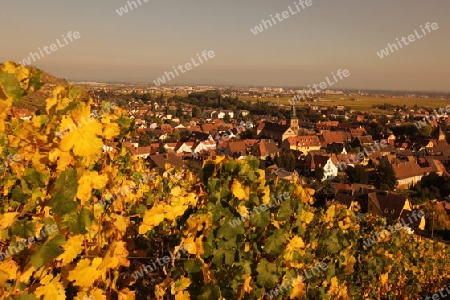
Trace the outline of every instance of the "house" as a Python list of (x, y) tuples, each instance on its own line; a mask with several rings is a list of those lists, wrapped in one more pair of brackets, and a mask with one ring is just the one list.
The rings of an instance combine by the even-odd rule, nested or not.
[(413, 211), (411, 203), (405, 196), (396, 194), (391, 192), (373, 189), (367, 189), (361, 186), (359, 190), (351, 189), (353, 190), (345, 190), (339, 189), (336, 193), (335, 200), (349, 207), (359, 206), (361, 212), (384, 217), (393, 222), (403, 221), (404, 225), (409, 225), (410, 228), (418, 228), (423, 230), (425, 225), (425, 221), (424, 217), (411, 218), (417, 220), (413, 222), (408, 219), (409, 216), (417, 215), (417, 213)]
[(33, 114), (28, 109), (24, 108), (20, 108), (12, 107), (10, 111), (10, 116), (11, 116), (15, 118), (19, 118), (23, 120), (29, 120), (31, 119)]
[(424, 158), (417, 160), (412, 156), (408, 156), (406, 160), (401, 160), (397, 158), (390, 161), (397, 178), (398, 184), (398, 189), (406, 189), (413, 185), (417, 183), (421, 180), (423, 176), (427, 175), (432, 172), (436, 172), (438, 175), (442, 175), (445, 171), (445, 168), (440, 161), (430, 158)]
[(230, 156), (236, 158), (241, 157), (239, 156), (244, 156), (248, 155), (249, 151), (249, 150), (245, 141), (230, 141), (223, 151), (224, 155)]
[(371, 135), (366, 135), (364, 136), (358, 136), (353, 140), (352, 145), (354, 148), (359, 147), (361, 148), (359, 149), (368, 148), (376, 143), (373, 140)]
[(170, 153), (174, 153), (174, 151), (178, 144), (177, 142), (168, 142), (170, 143), (165, 143), (163, 147), (167, 150), (166, 151)]
[(331, 179), (335, 178), (338, 174), (338, 169), (331, 157), (332, 156), (310, 154), (310, 155), (306, 156), (310, 158), (306, 160), (308, 164), (307, 168), (310, 173), (314, 173), (317, 168), (322, 168), (324, 173), (324, 175), (322, 181), (327, 179)]
[(315, 128), (318, 130), (329, 130), (337, 128), (339, 125), (339, 121), (325, 121), (323, 122), (319, 122), (315, 124)]
[(139, 147), (139, 144), (135, 142), (125, 142), (124, 141), (123, 146), (129, 149), (131, 155), (145, 158), (149, 156), (152, 152), (152, 148), (151, 146), (143, 147)]
[(275, 123), (265, 122), (266, 123), (262, 123), (262, 125), (258, 126), (257, 131), (258, 137), (272, 139), (280, 143), (289, 137), (292, 137), (297, 135), (297, 133), (292, 129), (290, 125), (284, 125)]
[(184, 167), (184, 163), (182, 159), (175, 154), (173, 153), (168, 153), (164, 154), (157, 154), (149, 156), (150, 164), (151, 167), (157, 169), (159, 173), (159, 174), (163, 174), (165, 172), (165, 168), (166, 164), (168, 164), (178, 168), (180, 168)]
[(327, 132), (323, 132), (321, 137), (322, 139), (323, 146), (325, 147), (329, 144), (335, 143), (339, 144), (343, 144), (350, 141), (350, 135), (348, 132), (338, 131), (332, 131)]
[(282, 142), (281, 144), (281, 148), (286, 151), (289, 150), (295, 150), (303, 152), (306, 156), (310, 151), (316, 151), (320, 150), (321, 146), (320, 142), (317, 136), (295, 136), (293, 137), (289, 137)]
[(193, 141), (189, 142), (178, 142), (176, 147), (174, 148), (174, 152), (177, 153), (192, 153), (193, 151), (192, 147), (194, 146), (195, 142), (191, 142)]
[(216, 141), (210, 140), (206, 141), (200, 141), (195, 143), (192, 147), (192, 152), (195, 153), (207, 152), (208, 151), (215, 150), (217, 146), (216, 145)]
[(269, 157), (273, 158), (281, 152), (281, 149), (278, 148), (277, 144), (272, 141), (268, 140), (261, 140), (261, 142), (253, 145), (252, 147), (251, 154), (263, 160), (265, 160)]
[(207, 123), (201, 125), (202, 132), (203, 132), (207, 134), (214, 134), (218, 132), (219, 131), (218, 126), (217, 124)]
[(363, 136), (367, 133), (365, 129), (361, 127), (357, 128), (351, 128), (350, 131), (351, 137), (354, 138), (361, 136)]

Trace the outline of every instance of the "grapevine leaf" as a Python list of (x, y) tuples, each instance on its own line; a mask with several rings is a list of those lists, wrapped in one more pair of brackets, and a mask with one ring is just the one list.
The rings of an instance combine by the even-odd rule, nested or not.
[(277, 255), (281, 254), (283, 249), (283, 245), (285, 242), (285, 232), (282, 230), (276, 230), (268, 239), (264, 247), (264, 252), (269, 253), (267, 254)]
[(76, 171), (72, 169), (69, 169), (61, 173), (55, 183), (56, 191), (53, 195), (49, 203), (49, 205), (52, 209), (54, 213), (59, 214), (66, 214), (74, 211), (77, 207), (77, 202), (74, 201), (74, 198), (77, 192), (78, 183), (77, 182), (77, 176)]
[(56, 235), (45, 243), (45, 244), (38, 246), (37, 250), (32, 254), (31, 258), (31, 262), (34, 268), (38, 269), (50, 260), (55, 258), (63, 252), (60, 246), (62, 246), (66, 241), (64, 237), (60, 235)]
[(256, 282), (262, 286), (269, 288), (275, 286), (278, 281), (277, 268), (275, 264), (273, 263), (268, 262), (264, 257), (259, 263), (256, 269), (258, 273), (257, 279)]

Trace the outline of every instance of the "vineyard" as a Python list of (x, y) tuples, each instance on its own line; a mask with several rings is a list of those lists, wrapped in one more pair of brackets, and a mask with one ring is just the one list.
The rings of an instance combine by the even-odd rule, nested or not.
[(13, 104), (41, 87), (39, 71), (7, 62), (0, 71), (0, 154), (2, 158), (0, 172), (0, 299), (124, 299), (408, 299), (415, 299), (435, 293), (450, 283), (450, 250), (446, 245), (400, 230), (386, 235), (368, 248), (363, 240), (388, 227), (384, 219), (368, 215), (361, 219), (356, 216), (357, 212), (335, 203), (319, 209), (314, 207), (314, 191), (293, 182), (268, 180), (257, 159), (235, 160), (219, 157), (204, 162), (202, 173), (174, 169), (168, 165), (163, 175), (149, 168), (148, 162), (131, 155), (121, 141), (134, 135), (134, 123), (121, 108), (104, 103), (100, 116), (93, 117), (91, 111), (92, 100), (80, 89), (72, 86), (55, 88), (46, 102), (45, 112), (26, 120), (9, 117)]

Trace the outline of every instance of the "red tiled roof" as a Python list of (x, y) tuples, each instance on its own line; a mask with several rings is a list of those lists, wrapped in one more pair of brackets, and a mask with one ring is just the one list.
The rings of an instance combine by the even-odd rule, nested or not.
[(297, 145), (305, 147), (309, 147), (320, 146), (320, 142), (317, 136), (295, 136), (293, 137), (288, 137), (287, 140), (291, 146), (297, 146)]
[(331, 132), (324, 132), (322, 136), (326, 144), (337, 143), (344, 143), (347, 139), (346, 133), (341, 131), (333, 131)]

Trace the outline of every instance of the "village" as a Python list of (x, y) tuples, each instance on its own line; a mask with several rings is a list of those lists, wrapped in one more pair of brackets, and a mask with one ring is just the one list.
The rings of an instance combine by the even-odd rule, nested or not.
[[(169, 97), (158, 94), (103, 91), (90, 91), (95, 100), (96, 110), (92, 114), (98, 116), (102, 101), (109, 101), (126, 109), (129, 116), (135, 121), (136, 137), (130, 140), (122, 141), (133, 156), (142, 157), (159, 173), (163, 174), (167, 164), (200, 172), (206, 159), (222, 156), (238, 159), (253, 156), (259, 159), (261, 168), (265, 170), (267, 178), (292, 181), (296, 180), (315, 189), (319, 204), (333, 199), (350, 207), (358, 203), (362, 213), (370, 213), (384, 217), (394, 222), (406, 217), (416, 209), (423, 207), (427, 216), (411, 225), (418, 232), (450, 229), (449, 175), (450, 153), (446, 130), (450, 119), (442, 109), (395, 107), (392, 116), (350, 110), (345, 107), (323, 107), (308, 105), (300, 107), (262, 102), (249, 103), (230, 96), (225, 96), (216, 90), (192, 92), (185, 96), (176, 96)], [(18, 117), (24, 111), (16, 108), (13, 112)]]

